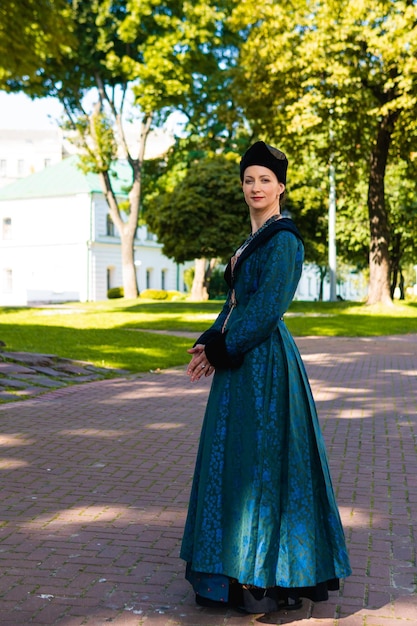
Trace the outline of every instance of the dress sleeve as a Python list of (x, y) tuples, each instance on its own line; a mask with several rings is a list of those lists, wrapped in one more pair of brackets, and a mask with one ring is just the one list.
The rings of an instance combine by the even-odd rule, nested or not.
[(231, 292), (229, 291), (226, 301), (222, 309), (211, 327), (204, 332), (197, 340), (194, 345), (201, 344), (206, 345), (209, 340), (215, 336), (222, 332), (222, 328), (225, 320), (226, 320), (230, 307)]
[(268, 338), (277, 326), (279, 321), (291, 303), (301, 275), (303, 259), (303, 246), (291, 232), (280, 232), (277, 236), (273, 237), (264, 248), (265, 253), (256, 291), (250, 297), (243, 311), (228, 325), (225, 340), (226, 351), (233, 357), (243, 354)]
[[(272, 238), (262, 249), (260, 261), (261, 269), (257, 277), (257, 283), (256, 287), (245, 304), (238, 304), (239, 313), (231, 317), (226, 328), (226, 332), (222, 334), (220, 329), (221, 323), (217, 324), (220, 317), (224, 321), (228, 308), (223, 310), (215, 324), (210, 330), (205, 342), (205, 353), (210, 363), (217, 369), (232, 369), (240, 367), (244, 359), (244, 354), (267, 339), (277, 326), (284, 313), (291, 303), (301, 275), (304, 252), (303, 245), (296, 236), (289, 232), (281, 232)], [(239, 272), (244, 272), (246, 267), (241, 267)], [(240, 280), (245, 280), (244, 276), (240, 276)], [(249, 287), (245, 284), (244, 289)]]

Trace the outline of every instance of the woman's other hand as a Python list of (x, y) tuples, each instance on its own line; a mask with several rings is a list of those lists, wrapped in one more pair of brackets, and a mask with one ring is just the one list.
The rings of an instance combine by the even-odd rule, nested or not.
[(203, 375), (207, 377), (213, 373), (215, 368), (210, 364), (206, 357), (203, 343), (197, 345), (186, 351), (193, 356), (187, 368), (187, 373), (190, 378), (191, 382), (198, 381)]

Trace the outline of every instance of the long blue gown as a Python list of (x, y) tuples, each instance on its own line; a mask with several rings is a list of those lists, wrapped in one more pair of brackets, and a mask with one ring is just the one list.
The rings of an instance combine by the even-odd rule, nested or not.
[[(302, 240), (289, 230), (278, 230), (236, 264), (227, 301), (212, 327), (196, 343), (203, 342), (214, 333), (225, 332), (225, 346), (230, 357), (243, 358), (243, 363), (237, 367), (216, 368), (205, 413), (180, 558), (187, 562), (187, 576), (197, 594), (218, 601), (228, 601), (228, 580), (234, 579), (243, 584), (262, 588), (277, 587), (289, 589), (310, 588), (351, 574), (344, 535), (332, 485), (325, 448), (307, 375), (298, 350), (282, 318), (291, 302), (301, 275), (304, 253)], [(263, 231), (272, 228), (268, 223)]]

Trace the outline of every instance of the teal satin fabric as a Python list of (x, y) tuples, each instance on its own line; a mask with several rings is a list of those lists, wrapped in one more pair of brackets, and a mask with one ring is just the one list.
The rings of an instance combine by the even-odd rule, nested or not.
[[(331, 481), (324, 443), (306, 372), (297, 348), (282, 319), (293, 297), (302, 271), (303, 245), (291, 232), (280, 232), (252, 253), (241, 265), (234, 281), (237, 304), (227, 322), (226, 345), (231, 354), (244, 354), (243, 366), (234, 370), (218, 370), (214, 375), (203, 424), (181, 553), (181, 557), (188, 563), (187, 577), (199, 594), (197, 580), (218, 574), (218, 592), (208, 596), (219, 600), (225, 576), (240, 582), (264, 588), (275, 586), (289, 588), (313, 586), (324, 581), (348, 576), (351, 571), (342, 527)], [(213, 326), (220, 331), (229, 309), (227, 303)]]

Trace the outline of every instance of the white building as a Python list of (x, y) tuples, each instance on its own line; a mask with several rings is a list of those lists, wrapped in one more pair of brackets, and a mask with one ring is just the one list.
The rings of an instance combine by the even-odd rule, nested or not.
[[(336, 292), (339, 299), (351, 301), (362, 301), (366, 298), (368, 286), (363, 273), (352, 271), (344, 271), (343, 279), (337, 282)], [(303, 272), (295, 294), (295, 299), (305, 301), (315, 301), (319, 299), (320, 289), (320, 277), (317, 266), (310, 264), (305, 264), (303, 268)], [(329, 301), (330, 297), (330, 285), (328, 276), (324, 278), (323, 291), (323, 301)]]
[[(77, 156), (61, 159), (66, 152), (62, 139), (56, 131), (10, 131), (0, 131), (0, 305), (25, 305), (36, 302), (93, 301), (106, 299), (108, 288), (122, 286), (120, 239), (110, 218), (107, 204), (102, 193), (98, 177), (92, 174), (84, 175), (77, 165)], [(193, 263), (179, 266), (162, 254), (161, 246), (145, 227), (139, 227), (135, 244), (135, 258), (139, 291), (149, 288), (184, 291), (183, 271)], [(299, 300), (319, 300), (320, 279), (315, 266), (306, 265), (295, 296)], [(338, 295), (346, 300), (362, 300), (366, 295), (367, 286), (362, 275), (347, 273), (337, 287)], [(152, 143), (154, 156), (164, 147), (156, 138)], [(330, 295), (329, 282), (324, 280), (323, 299), (328, 300)], [(130, 169), (126, 167), (126, 181), (130, 176)], [(2, 187), (6, 180), (15, 182)], [(118, 191), (122, 193), (122, 179)]]
[[(61, 129), (57, 127), (49, 129), (0, 129), (0, 188), (6, 186), (15, 181), (40, 171), (59, 162), (64, 158), (77, 154), (77, 146), (69, 139), (71, 132), (63, 133)], [(174, 141), (173, 134), (163, 129), (153, 129), (149, 134), (146, 146), (145, 159), (155, 158), (165, 154)], [(137, 155), (139, 148), (139, 135), (136, 128), (133, 128), (131, 124), (126, 124), (125, 133), (131, 154)]]
[(4, 187), (17, 180), (39, 171), (47, 167), (60, 162), (65, 154), (65, 149), (61, 131), (57, 128), (49, 130), (26, 130), (0, 129), (0, 187)]
[[(84, 173), (77, 166), (78, 157), (72, 156), (58, 163), (0, 189), (0, 305), (13, 305), (20, 306), (36, 302), (93, 301), (106, 299), (109, 288), (122, 286), (121, 252), (120, 239), (110, 218), (107, 204), (102, 193), (98, 176)], [(185, 266), (180, 266), (162, 254), (161, 246), (145, 226), (137, 230), (135, 245), (135, 262), (139, 287), (141, 291), (147, 288), (183, 291), (183, 273)], [(116, 191), (122, 198), (123, 176), (127, 179), (130, 168), (120, 166)]]

